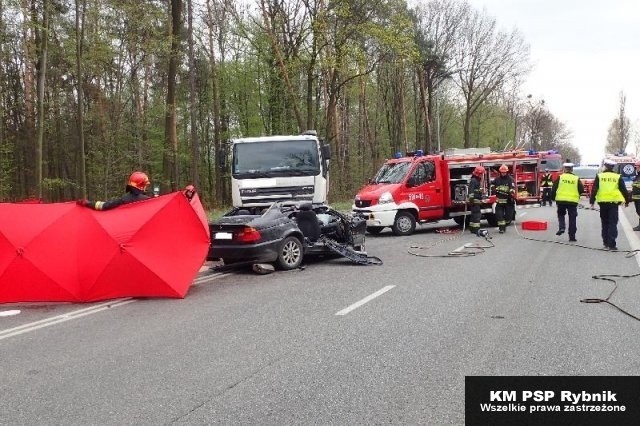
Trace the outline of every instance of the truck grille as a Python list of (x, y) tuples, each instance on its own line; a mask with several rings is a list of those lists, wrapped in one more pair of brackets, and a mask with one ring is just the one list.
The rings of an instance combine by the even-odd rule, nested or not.
[(245, 188), (240, 190), (240, 195), (244, 204), (249, 203), (259, 203), (280, 201), (301, 200), (312, 200), (314, 193), (314, 185), (303, 185), (305, 186), (281, 187), (251, 188)]

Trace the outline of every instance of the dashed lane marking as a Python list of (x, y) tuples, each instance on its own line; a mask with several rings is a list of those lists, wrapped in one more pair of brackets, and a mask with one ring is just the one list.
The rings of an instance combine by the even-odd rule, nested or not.
[(346, 308), (336, 313), (335, 315), (342, 316), (347, 314), (361, 306), (372, 300), (376, 298), (395, 287), (395, 285), (389, 285), (384, 287), (376, 292), (353, 304)]

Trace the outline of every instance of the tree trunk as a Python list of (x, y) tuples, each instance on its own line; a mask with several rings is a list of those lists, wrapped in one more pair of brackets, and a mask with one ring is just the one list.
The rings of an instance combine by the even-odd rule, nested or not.
[(180, 39), (180, 21), (182, 5), (181, 0), (171, 0), (171, 23), (169, 31), (171, 42), (167, 80), (166, 112), (165, 129), (165, 147), (163, 159), (163, 174), (166, 180), (168, 176), (168, 184), (165, 180), (165, 188), (171, 191), (177, 190), (178, 184), (178, 146), (176, 116), (176, 78), (179, 59)]
[(85, 149), (84, 126), (84, 118), (83, 109), (84, 105), (83, 96), (83, 84), (82, 61), (84, 33), (84, 16), (86, 5), (86, 0), (75, 0), (75, 7), (76, 54), (77, 92), (77, 118), (78, 124), (79, 160), (80, 189), (82, 198), (87, 198), (86, 160)]
[(193, 0), (188, 0), (188, 33), (189, 67), (190, 102), (191, 142), (191, 169), (190, 174), (191, 182), (197, 189), (199, 186), (199, 150), (198, 126), (197, 113), (197, 95), (196, 78), (197, 68), (195, 59), (193, 33)]
[(37, 85), (37, 108), (38, 112), (37, 125), (36, 160), (36, 176), (37, 198), (43, 199), (43, 151), (44, 129), (44, 97), (46, 77), (49, 29), (49, 4), (48, 0), (43, 0), (42, 7), (42, 28), (36, 31), (38, 35), (37, 39), (38, 51), (37, 74), (38, 76)]

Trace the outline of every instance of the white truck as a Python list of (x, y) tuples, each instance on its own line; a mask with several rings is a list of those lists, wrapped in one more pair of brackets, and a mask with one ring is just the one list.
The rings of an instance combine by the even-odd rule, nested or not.
[(276, 201), (295, 204), (305, 201), (315, 204), (323, 204), (327, 202), (329, 161), (331, 156), (330, 147), (317, 137), (316, 131), (308, 130), (299, 135), (254, 137), (240, 138), (231, 141), (231, 186), (233, 207), (252, 211), (264, 209)]

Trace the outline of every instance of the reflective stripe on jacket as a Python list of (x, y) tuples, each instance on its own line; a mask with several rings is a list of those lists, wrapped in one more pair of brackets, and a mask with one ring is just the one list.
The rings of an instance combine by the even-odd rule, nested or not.
[(598, 203), (603, 202), (617, 202), (619, 203), (626, 202), (625, 198), (618, 187), (620, 178), (621, 178), (619, 174), (611, 172), (603, 172), (598, 174), (598, 190), (595, 199)]
[(558, 186), (555, 199), (557, 201), (562, 201), (576, 203), (580, 202), (580, 194), (578, 188), (579, 177), (570, 173), (564, 173), (558, 177)]

